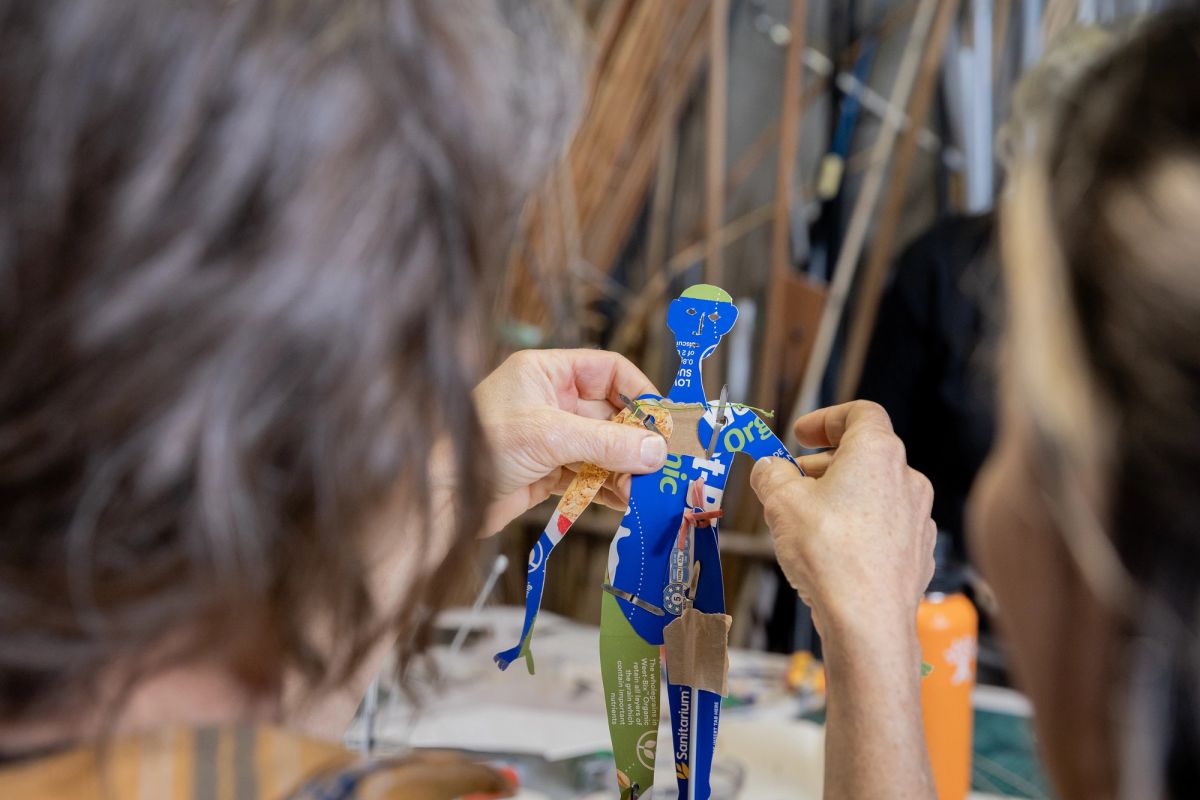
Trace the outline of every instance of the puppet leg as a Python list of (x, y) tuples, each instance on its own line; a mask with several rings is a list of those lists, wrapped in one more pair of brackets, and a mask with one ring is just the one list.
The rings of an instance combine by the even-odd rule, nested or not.
[(630, 800), (647, 795), (653, 782), (659, 715), (660, 669), (659, 647), (646, 642), (635, 630), (619, 607), (615, 597), (606, 591), (601, 598), (600, 654), (602, 674), (610, 735), (622, 800)]
[(631, 482), (630, 507), (612, 543), (601, 610), (600, 655), (611, 739), (623, 800), (646, 796), (652, 784), (657, 740), (661, 666), (659, 650), (664, 625), (673, 618), (661, 608), (670, 551), (676, 539), (688, 477), (677, 470), (682, 464), (679, 455), (668, 456), (668, 466), (656, 474), (635, 476)]
[[(534, 671), (530, 643), (536, 618), (542, 601), (548, 558), (557, 542), (548, 532), (543, 532), (531, 551), (529, 556), (526, 591), (525, 615), (520, 640), (512, 647), (496, 654), (493, 658), (501, 670), (506, 670), (510, 663), (523, 655), (526, 659), (528, 669), (531, 675)], [(557, 512), (554, 517), (559, 518)]]
[[(677, 664), (668, 643), (668, 695), (671, 709), (676, 775), (680, 800), (708, 800), (711, 791), (709, 780), (717, 736), (722, 696), (720, 692), (696, 687), (697, 683), (715, 689), (712, 665)], [(694, 604), (695, 611), (714, 616), (707, 617), (703, 643), (715, 647), (723, 658), (727, 632), (727, 618), (717, 619), (725, 611), (720, 563), (716, 543), (715, 528), (697, 528), (695, 534), (697, 559), (700, 563), (700, 574)]]

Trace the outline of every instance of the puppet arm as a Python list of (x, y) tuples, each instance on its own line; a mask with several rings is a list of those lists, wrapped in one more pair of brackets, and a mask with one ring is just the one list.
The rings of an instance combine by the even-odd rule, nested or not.
[(580, 515), (592, 501), (609, 476), (610, 472), (592, 464), (584, 464), (563, 495), (555, 510), (529, 555), (525, 610), (521, 636), (516, 645), (495, 655), (494, 660), (502, 671), (513, 661), (524, 655), (530, 674), (534, 671), (530, 641), (543, 596), (545, 579), (549, 555)]
[[(494, 660), (500, 669), (504, 670), (519, 657), (524, 656), (528, 670), (532, 675), (534, 666), (530, 645), (532, 634), (543, 596), (549, 556), (577, 519), (591, 503), (611, 473), (595, 464), (584, 464), (563, 495), (548, 523), (529, 554), (525, 610), (520, 640), (514, 646), (495, 655)], [(623, 410), (614, 418), (618, 423), (634, 426), (643, 426), (644, 414)], [(671, 430), (670, 415), (663, 410), (658, 413), (654, 423), (662, 435), (669, 438)]]
[(756, 461), (762, 458), (769, 457), (783, 458), (794, 464), (803, 474), (803, 470), (790, 453), (782, 440), (771, 430), (769, 426), (752, 411), (747, 410), (745, 421), (739, 419), (735, 425), (742, 431), (745, 443), (742, 450)]

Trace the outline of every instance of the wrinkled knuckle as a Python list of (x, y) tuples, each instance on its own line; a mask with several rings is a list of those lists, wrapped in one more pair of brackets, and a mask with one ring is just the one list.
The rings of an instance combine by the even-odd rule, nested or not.
[(484, 427), (487, 437), (493, 446), (501, 449), (515, 447), (525, 442), (529, 439), (532, 426), (522, 419), (511, 415), (507, 415), (492, 419), (488, 419)]
[(626, 459), (635, 459), (638, 455), (636, 445), (640, 445), (640, 439), (628, 435), (627, 429), (614, 424), (603, 424), (600, 428), (596, 438), (596, 443), (600, 452), (612, 457), (620, 457)]
[(514, 414), (514, 418), (522, 419), (522, 426), (536, 432), (546, 434), (557, 433), (562, 426), (556, 424), (560, 412), (550, 408), (533, 408), (525, 411), (518, 417)]
[(879, 432), (871, 436), (866, 441), (866, 446), (873, 455), (886, 463), (896, 465), (907, 464), (906, 448), (902, 440), (895, 434)]
[(563, 451), (569, 444), (567, 433), (555, 423), (553, 411), (539, 409), (528, 414), (519, 426), (519, 442), (542, 455), (552, 458)]
[(751, 486), (760, 497), (772, 494), (777, 484), (775, 477), (775, 473), (769, 462), (763, 461), (755, 465), (750, 477)]
[(764, 504), (769, 504), (774, 511), (783, 511), (790, 514), (797, 508), (800, 493), (795, 481), (800, 479), (797, 471), (795, 478), (784, 470), (772, 470), (765, 478), (764, 486), (757, 492)]
[(764, 517), (770, 530), (777, 536), (786, 535), (796, 526), (798, 517), (798, 499), (793, 491), (781, 491), (770, 499), (770, 502), (764, 505)]
[(528, 366), (534, 363), (538, 357), (536, 351), (527, 349), (515, 352), (506, 359), (506, 364), (512, 367), (520, 369)]
[(934, 497), (934, 488), (932, 483), (928, 477), (919, 471), (913, 470), (913, 480), (917, 497), (925, 505), (931, 505)]
[(784, 508), (785, 502), (784, 498), (773, 499), (770, 504), (764, 506), (764, 518), (769, 528), (773, 533), (777, 534), (781, 532), (782, 524), (789, 516), (787, 509)]
[(773, 508), (765, 511), (764, 515), (769, 531), (774, 539), (778, 542), (788, 539), (791, 533), (788, 521), (791, 518), (779, 508)]
[(856, 410), (860, 416), (878, 424), (886, 425), (890, 429), (892, 426), (890, 416), (884, 406), (874, 401), (868, 400), (855, 400)]

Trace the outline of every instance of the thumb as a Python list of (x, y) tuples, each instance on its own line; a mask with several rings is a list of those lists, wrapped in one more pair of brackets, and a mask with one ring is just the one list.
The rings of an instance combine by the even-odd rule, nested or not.
[(640, 427), (635, 427), (605, 420), (597, 420), (558, 410), (550, 421), (554, 429), (548, 449), (555, 466), (580, 462), (589, 462), (613, 472), (642, 474), (660, 469), (667, 455), (667, 443), (661, 435)]
[(752, 471), (750, 479), (751, 486), (764, 506), (770, 503), (783, 491), (804, 491), (807, 482), (795, 465), (785, 459), (776, 457), (766, 457), (757, 461)]

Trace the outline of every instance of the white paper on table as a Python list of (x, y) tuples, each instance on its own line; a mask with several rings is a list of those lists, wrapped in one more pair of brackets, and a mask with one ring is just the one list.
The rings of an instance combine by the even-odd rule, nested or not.
[(737, 762), (743, 769), (744, 780), (738, 800), (820, 800), (823, 793), (824, 747), (824, 728), (811, 721), (799, 721), (722, 719), (714, 762)]
[(421, 717), (411, 732), (410, 745), (420, 748), (453, 748), (488, 753), (532, 755), (555, 761), (607, 751), (611, 748), (605, 716), (497, 704), (430, 712)]

